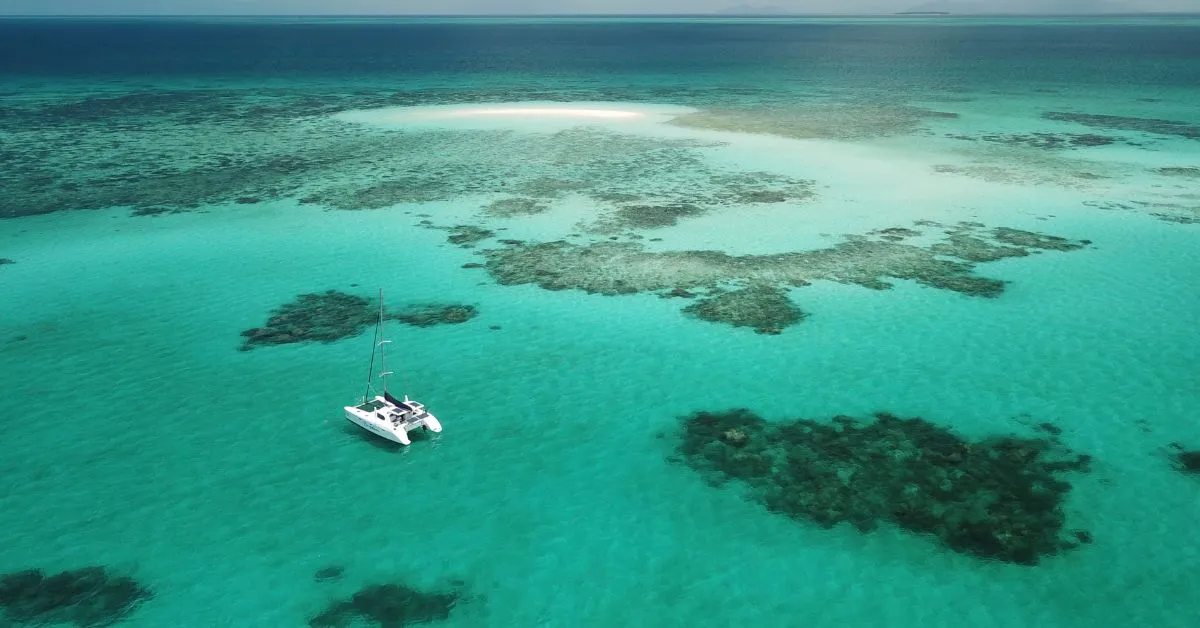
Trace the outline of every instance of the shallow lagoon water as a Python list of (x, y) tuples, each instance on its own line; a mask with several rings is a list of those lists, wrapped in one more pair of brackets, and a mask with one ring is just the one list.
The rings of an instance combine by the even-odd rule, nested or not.
[[(1190, 537), (1200, 483), (1172, 465), (1170, 442), (1199, 447), (1195, 330), (1196, 203), (1186, 169), (1200, 167), (1200, 143), (1149, 119), (1200, 125), (1187, 75), (1161, 68), (1196, 68), (1194, 48), (1168, 48), (1187, 24), (1094, 30), (1075, 24), (993, 24), (998, 42), (1026, 33), (1021, 55), (980, 38), (975, 75), (956, 85), (960, 64), (892, 68), (912, 82), (894, 94), (864, 87), (898, 41), (920, 54), (930, 35), (964, 28), (936, 21), (913, 24), (839, 22), (847, 66), (828, 59), (800, 81), (788, 60), (834, 44), (827, 24), (751, 22), (627, 24), (455, 24), (278, 25), (38, 24), (36, 28), (89, 28), (97, 42), (139, 31), (153, 44), (170, 27), (178, 41), (151, 61), (116, 56), (84, 73), (72, 58), (5, 66), (3, 219), (0, 226), (0, 309), (2, 497), (0, 572), (107, 565), (154, 590), (122, 626), (302, 626), (329, 604), (371, 584), (400, 581), (419, 588), (462, 586), (465, 595), (444, 625), (952, 625), (967, 617), (977, 626), (1188, 625), (1197, 609), (1190, 592), (1200, 553)], [(773, 421), (885, 412), (924, 418), (973, 440), (1057, 425), (1064, 445), (1093, 457), (1090, 473), (1068, 474), (1067, 527), (1089, 531), (1095, 540), (1027, 567), (969, 557), (886, 523), (866, 535), (845, 524), (826, 529), (768, 512), (735, 483), (717, 489), (671, 455), (685, 414), (747, 407)], [(890, 227), (921, 231), (905, 244), (935, 247), (960, 220), (1057, 236), (1088, 245), (972, 264), (971, 274), (1006, 282), (1001, 295), (988, 299), (885, 276), (889, 290), (821, 280), (785, 292), (808, 316), (775, 336), (685, 315), (688, 300), (646, 291), (612, 296), (498, 283), (487, 252), (558, 239), (580, 248), (613, 242), (659, 253), (707, 250), (749, 257), (827, 249)], [(462, 325), (390, 328), (404, 387), (439, 414), (446, 432), (398, 451), (364, 437), (339, 415), (362, 391), (371, 332), (329, 344), (301, 343), (239, 351), (240, 334), (298, 295), (334, 289), (369, 297), (382, 287), (392, 304), (447, 302), (475, 305), (481, 315)], [(294, 36), (303, 28), (313, 56), (257, 49), (292, 73), (267, 79), (243, 48)], [(1052, 44), (1064, 37), (1129, 58), (1110, 78), (1068, 68), (1101, 66), (1105, 58), (1071, 57)], [(1046, 93), (1004, 72), (1041, 50), (1045, 77), (1078, 76)], [(578, 37), (627, 42), (646, 27), (669, 31), (646, 48), (579, 54)], [(1030, 134), (1103, 135), (1111, 144), (1053, 149), (1036, 146)], [(457, 31), (449, 58), (377, 35), (425, 38)], [(1045, 118), (1055, 110), (1122, 117), (1113, 129)], [(201, 64), (181, 57), (222, 32), (233, 44)], [(571, 277), (622, 272), (632, 286), (660, 269), (580, 268)], [(460, 224), (493, 231), (467, 248), (447, 241)], [(659, 219), (650, 227), (630, 206), (686, 206)], [(644, 117), (544, 115), (543, 109), (646, 113)], [(356, 35), (362, 62), (316, 54), (345, 45)], [(346, 568), (341, 579), (316, 583), (313, 573), (332, 564)], [(387, 70), (361, 51), (410, 59)], [(701, 35), (724, 27), (736, 54)]]

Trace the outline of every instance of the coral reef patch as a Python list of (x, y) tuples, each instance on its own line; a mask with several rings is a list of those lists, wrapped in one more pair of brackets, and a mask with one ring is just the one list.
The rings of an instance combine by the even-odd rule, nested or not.
[(1130, 199), (1119, 201), (1110, 200), (1098, 201), (1083, 201), (1085, 206), (1106, 210), (1124, 210), (1146, 212), (1151, 216), (1163, 221), (1181, 224), (1200, 224), (1200, 195), (1186, 193), (1175, 196), (1157, 196), (1152, 199)]
[(34, 569), (9, 573), (0, 576), (0, 619), (6, 619), (16, 625), (38, 626), (72, 624), (84, 628), (112, 626), (127, 618), (140, 603), (153, 598), (152, 592), (134, 579), (110, 573), (105, 567), (91, 566), (49, 575), (39, 569)]
[(811, 102), (798, 105), (757, 106), (742, 108), (708, 109), (681, 115), (672, 120), (671, 124), (687, 128), (720, 131), (771, 135), (795, 139), (821, 139), (856, 140), (910, 134), (920, 129), (927, 120), (958, 118), (958, 114), (904, 105), (882, 105), (834, 102)]
[(1095, 128), (1130, 131), (1160, 135), (1181, 137), (1194, 140), (1200, 140), (1200, 125), (1179, 121), (1109, 115), (1062, 112), (1045, 112), (1042, 117), (1047, 119), (1059, 121), (1072, 122)]
[(1154, 170), (1155, 173), (1167, 176), (1185, 178), (1200, 178), (1200, 167), (1162, 167)]
[[(599, 242), (585, 245), (561, 241), (511, 244), (501, 248), (481, 250), (487, 271), (501, 285), (533, 284), (548, 290), (578, 289), (593, 294), (613, 295), (654, 292), (669, 296), (695, 295), (702, 290), (710, 293), (699, 302), (688, 306), (687, 312), (701, 319), (751, 327), (762, 333), (777, 333), (785, 327), (803, 321), (805, 315), (790, 304), (783, 290), (821, 280), (858, 285), (879, 290), (893, 287), (886, 279), (910, 280), (931, 287), (979, 297), (997, 297), (1004, 291), (1004, 281), (974, 275), (974, 264), (1046, 250), (1067, 251), (1081, 249), (1085, 243), (1008, 228), (990, 229), (974, 222), (949, 225), (923, 221), (922, 226), (942, 229), (944, 240), (924, 247), (902, 242), (917, 231), (897, 227), (861, 236), (850, 236), (832, 248), (774, 254), (736, 256), (717, 251), (680, 251), (650, 252), (637, 242)], [(741, 287), (732, 291), (722, 288), (731, 284)]]
[(495, 232), (481, 227), (469, 225), (458, 225), (450, 228), (450, 234), (447, 238), (448, 242), (464, 248), (473, 248), (475, 244), (484, 240), (494, 237)]
[(245, 339), (240, 350), (246, 351), (258, 346), (278, 345), (305, 342), (317, 342), (328, 343), (357, 335), (378, 320), (378, 311), (367, 298), (328, 289), (325, 293), (301, 294), (293, 301), (279, 307), (273, 311), (265, 326), (244, 330), (241, 334)]
[(807, 315), (794, 305), (783, 290), (771, 285), (754, 285), (731, 291), (718, 291), (683, 308), (685, 313), (707, 321), (724, 323), (737, 327), (753, 327), (756, 333), (774, 335), (782, 332), (784, 328), (799, 322)]
[(1041, 132), (1019, 134), (987, 134), (976, 136), (959, 135), (953, 134), (946, 136), (955, 139), (970, 141), (981, 141), (1013, 147), (1032, 148), (1046, 150), (1053, 150), (1092, 147), (1121, 143), (1133, 144), (1119, 137), (1090, 134), (1053, 133)]
[[(249, 328), (240, 333), (245, 339), (241, 347), (242, 352), (260, 346), (278, 345), (306, 342), (329, 343), (358, 335), (379, 320), (378, 303), (371, 299), (334, 290), (329, 290), (324, 293), (301, 294), (293, 301), (275, 309), (264, 327)], [(474, 306), (453, 304), (415, 304), (386, 312), (384, 317), (417, 327), (463, 323), (475, 317), (479, 313)]]
[(15, 261), (11, 259), (7, 258), (0, 258), (0, 266), (6, 265), (15, 264)]
[(1073, 454), (1055, 440), (1006, 436), (974, 442), (921, 418), (901, 418), (881, 411), (868, 421), (840, 415), (828, 422), (803, 419), (772, 423), (744, 408), (718, 412), (698, 412), (684, 418), (674, 460), (681, 461), (717, 487), (734, 480), (747, 489), (749, 496), (770, 511), (826, 528), (845, 522), (865, 533), (886, 522), (914, 533), (932, 535), (950, 550), (984, 559), (1029, 565), (1078, 545), (1078, 533), (1066, 534), (1063, 502), (1071, 487), (1059, 474), (1089, 469), (1090, 456)]
[(1186, 449), (1179, 443), (1171, 443), (1171, 448), (1175, 451), (1170, 455), (1176, 469), (1182, 473), (1200, 476), (1200, 450), (1190, 450)]
[(313, 577), (314, 581), (319, 582), (327, 582), (341, 579), (345, 573), (345, 567), (338, 565), (330, 565), (319, 569), (314, 572)]
[(509, 197), (493, 201), (483, 208), (485, 215), (500, 218), (507, 218), (518, 216), (532, 215), (542, 213), (549, 209), (549, 205), (544, 201), (536, 198), (520, 197)]
[(464, 323), (478, 316), (478, 310), (474, 306), (457, 304), (414, 304), (390, 313), (387, 317), (394, 319), (411, 326), (420, 327), (427, 327), (445, 324), (457, 324)]
[(447, 620), (462, 596), (458, 590), (436, 591), (423, 591), (404, 584), (393, 583), (364, 587), (347, 600), (335, 601), (320, 613), (310, 619), (309, 624), (310, 628), (348, 628), (366, 622), (372, 622), (382, 628), (399, 628), (406, 626)]

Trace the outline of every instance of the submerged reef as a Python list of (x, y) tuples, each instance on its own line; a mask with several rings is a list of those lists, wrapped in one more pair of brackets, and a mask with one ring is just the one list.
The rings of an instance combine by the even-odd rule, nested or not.
[(1150, 216), (1166, 222), (1182, 224), (1200, 224), (1200, 194), (1185, 193), (1173, 196), (1155, 195), (1150, 200), (1134, 199), (1119, 201), (1106, 200), (1102, 201), (1083, 201), (1084, 205), (1104, 210), (1126, 210), (1148, 212)]
[[(303, 294), (273, 311), (265, 326), (244, 330), (241, 334), (245, 339), (240, 349), (246, 351), (263, 346), (310, 342), (328, 343), (358, 335), (378, 321), (379, 311), (377, 302), (367, 298), (328, 289), (325, 293)], [(427, 327), (440, 324), (454, 324), (466, 322), (478, 314), (477, 309), (471, 305), (413, 304), (400, 309), (385, 312), (385, 317), (416, 327)]]
[(1182, 473), (1200, 476), (1200, 450), (1189, 450), (1179, 443), (1171, 443), (1171, 447), (1174, 451), (1170, 456), (1174, 464), (1176, 469)]
[(976, 140), (1015, 147), (1024, 147), (1049, 150), (1103, 146), (1120, 142), (1131, 143), (1117, 137), (1088, 134), (1034, 132), (1019, 134), (987, 134), (976, 136), (958, 135), (952, 134), (947, 136), (956, 139), (971, 141)]
[(105, 567), (93, 566), (48, 575), (38, 568), (0, 575), (0, 605), (3, 609), (0, 619), (6, 619), (16, 625), (38, 626), (72, 624), (84, 628), (112, 626), (127, 618), (142, 602), (153, 598), (151, 591), (130, 577), (111, 574)]
[(289, 344), (303, 342), (320, 342), (327, 343), (358, 335), (378, 320), (378, 311), (370, 299), (333, 290), (329, 290), (324, 293), (301, 294), (293, 301), (279, 307), (273, 311), (265, 326), (244, 330), (241, 334), (245, 340), (240, 350), (246, 351), (258, 346)]
[(492, 217), (505, 218), (543, 213), (549, 209), (549, 205), (545, 201), (534, 198), (520, 197), (510, 197), (497, 200), (490, 203), (484, 208), (484, 214)]
[(752, 498), (772, 512), (825, 527), (847, 522), (864, 534), (885, 522), (918, 534), (931, 534), (952, 551), (987, 559), (1030, 566), (1073, 546), (1091, 533), (1076, 530), (1066, 535), (1063, 502), (1072, 485), (1058, 477), (1065, 471), (1086, 471), (1091, 457), (1072, 454), (1054, 440), (1004, 436), (972, 442), (922, 418), (901, 418), (881, 411), (868, 421), (840, 415), (827, 422), (804, 419), (771, 423), (745, 408), (719, 412), (698, 412), (684, 418), (676, 458), (715, 485), (739, 481)]
[(1108, 115), (1061, 112), (1046, 112), (1042, 116), (1047, 119), (1059, 121), (1072, 122), (1095, 128), (1130, 131), (1160, 135), (1175, 136), (1195, 140), (1200, 140), (1200, 125), (1179, 121)]
[(927, 119), (957, 119), (957, 114), (904, 105), (879, 105), (848, 102), (810, 102), (797, 105), (756, 106), (743, 108), (709, 109), (681, 115), (669, 122), (680, 127), (708, 130), (772, 135), (795, 139), (820, 139), (855, 140), (909, 134), (920, 129)]
[(450, 228), (450, 234), (447, 239), (449, 243), (457, 245), (463, 248), (471, 248), (479, 242), (494, 237), (495, 232), (484, 228), (468, 225), (460, 225)]
[(422, 591), (403, 584), (394, 583), (364, 587), (347, 600), (333, 602), (323, 611), (309, 620), (310, 628), (347, 628), (366, 622), (372, 622), (382, 628), (399, 628), (406, 626), (446, 620), (462, 597), (461, 592), (456, 590), (438, 591)]
[(388, 317), (408, 325), (418, 327), (427, 327), (444, 324), (457, 324), (467, 322), (478, 315), (478, 310), (474, 306), (455, 304), (418, 304), (408, 306), (400, 310), (389, 313)]
[(1200, 475), (1200, 450), (1192, 450), (1188, 451), (1181, 451), (1175, 455), (1175, 459), (1181, 470), (1186, 473)]
[[(523, 133), (510, 131), (386, 129), (334, 119), (332, 112), (397, 105), (430, 105), (546, 98), (552, 95), (526, 90), (472, 91), (356, 92), (341, 95), (274, 89), (139, 93), (117, 97), (87, 95), (65, 102), (58, 93), (30, 94), (20, 106), (0, 107), (0, 130), (6, 139), (0, 157), (0, 218), (73, 210), (127, 207), (137, 216), (186, 211), (209, 205), (245, 206), (287, 198), (344, 210), (371, 210), (401, 204), (449, 200), (469, 195), (499, 195), (482, 210), (486, 216), (512, 216), (545, 211), (553, 200), (579, 193), (597, 204), (726, 204), (739, 193), (727, 191), (728, 180), (757, 175), (710, 164), (701, 150), (719, 143), (682, 138), (655, 138), (577, 127), (553, 133)], [(747, 202), (777, 202), (795, 196), (763, 184), (747, 196)], [(561, 92), (548, 99), (597, 99), (598, 94)]]
[(1155, 173), (1167, 176), (1183, 178), (1200, 178), (1200, 167), (1162, 167), (1154, 170)]
[(15, 261), (11, 259), (7, 258), (0, 258), (0, 266), (6, 265), (15, 264)]
[(801, 321), (807, 315), (792, 303), (784, 290), (768, 285), (755, 285), (729, 292), (718, 291), (683, 308), (685, 313), (707, 321), (724, 323), (737, 327), (753, 327), (756, 333), (773, 335), (781, 333), (783, 329)]
[(696, 296), (696, 292), (708, 291), (699, 302), (687, 306), (686, 312), (702, 319), (750, 327), (762, 333), (779, 333), (783, 328), (802, 321), (805, 315), (792, 305), (783, 290), (822, 280), (858, 285), (879, 290), (893, 287), (886, 279), (910, 280), (927, 286), (979, 297), (998, 297), (1004, 290), (1004, 281), (974, 275), (974, 264), (1046, 250), (1068, 251), (1083, 248), (1084, 243), (1009, 228), (988, 229), (976, 222), (948, 226), (927, 222), (922, 224), (944, 230), (945, 240), (926, 247), (903, 243), (904, 239), (917, 232), (899, 227), (862, 236), (852, 236), (832, 248), (774, 254), (736, 256), (717, 251), (684, 251), (650, 252), (636, 242), (601, 242), (583, 245), (562, 241), (508, 244), (505, 248), (483, 250), (487, 272), (501, 285), (534, 284), (548, 290), (578, 289), (591, 293), (609, 295), (655, 292), (668, 296)]
[(765, 172), (748, 172), (735, 175), (711, 175), (682, 185), (664, 188), (638, 196), (620, 192), (599, 190), (588, 195), (602, 207), (609, 206), (615, 209), (586, 227), (589, 232), (605, 234), (673, 226), (683, 219), (698, 216), (721, 209), (749, 205), (782, 204), (797, 204), (815, 199), (814, 181)]
[(341, 579), (345, 573), (345, 567), (340, 565), (329, 565), (315, 571), (313, 577), (314, 581), (319, 582), (328, 582)]

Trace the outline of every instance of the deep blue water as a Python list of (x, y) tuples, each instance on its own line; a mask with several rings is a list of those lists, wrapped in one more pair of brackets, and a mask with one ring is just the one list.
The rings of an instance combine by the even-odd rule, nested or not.
[(980, 81), (1017, 83), (1065, 81), (1103, 85), (1196, 85), (1200, 80), (1200, 26), (1077, 24), (989, 25), (923, 23), (787, 22), (595, 22), (580, 20), (547, 23), (323, 22), (318, 20), (289, 22), (136, 20), (0, 20), (0, 74), (12, 76), (261, 76), (290, 77), (381, 73), (405, 75), (506, 73), (549, 78), (597, 78), (616, 73), (627, 75), (765, 73), (795, 81), (840, 77), (841, 82), (862, 84), (967, 85)]

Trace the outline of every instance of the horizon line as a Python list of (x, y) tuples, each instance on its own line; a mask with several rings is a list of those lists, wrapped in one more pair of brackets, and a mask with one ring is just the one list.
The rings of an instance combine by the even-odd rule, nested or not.
[(20, 14), (0, 14), (0, 19), (9, 18), (249, 18), (425, 18), (599, 18), (614, 17), (637, 18), (703, 17), (724, 18), (732, 17), (753, 18), (810, 17), (861, 17), (865, 18), (888, 17), (908, 18), (917, 17), (969, 18), (980, 17), (1123, 17), (1151, 16), (1164, 17), (1200, 17), (1200, 12), (1148, 11), (1132, 12), (1078, 13), (959, 13), (928, 11), (900, 11), (883, 13), (817, 13), (799, 12), (777, 13), (724, 13), (720, 12), (690, 13), (460, 13), (304, 13), (300, 14), (272, 13), (202, 13), (198, 14), (140, 13), (107, 14), (101, 13), (57, 14), (44, 13)]

